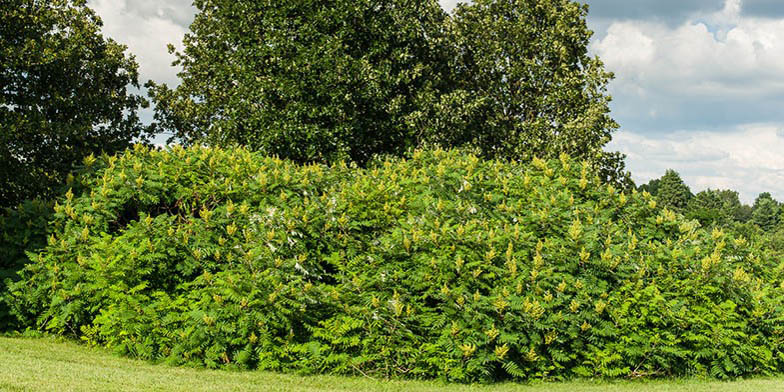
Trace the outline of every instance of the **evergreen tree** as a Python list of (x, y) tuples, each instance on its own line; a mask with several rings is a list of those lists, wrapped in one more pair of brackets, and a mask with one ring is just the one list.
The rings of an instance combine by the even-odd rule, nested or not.
[(683, 212), (686, 208), (692, 196), (690, 189), (684, 182), (678, 173), (672, 169), (668, 169), (662, 177), (661, 177), (657, 194), (657, 199), (661, 205), (679, 212)]
[(778, 202), (774, 200), (770, 193), (764, 192), (757, 197), (752, 208), (752, 222), (759, 226), (762, 229), (767, 232), (772, 231), (777, 226), (779, 222), (780, 206)]

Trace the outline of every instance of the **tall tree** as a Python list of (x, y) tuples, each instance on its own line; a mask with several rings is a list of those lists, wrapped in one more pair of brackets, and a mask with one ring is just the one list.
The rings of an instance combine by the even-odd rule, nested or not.
[(677, 172), (669, 168), (660, 179), (657, 197), (662, 207), (666, 207), (680, 212), (684, 211), (692, 197), (692, 193), (688, 187)]
[(610, 97), (605, 90), (613, 75), (605, 70), (599, 58), (589, 56), (587, 48), (593, 33), (586, 25), (587, 6), (570, 0), (476, 0), (469, 4), (459, 4), (448, 24), (449, 41), (454, 46), (456, 55), (451, 70), (456, 88), (441, 98), (461, 108), (457, 111), (443, 110), (441, 104), (433, 116), (441, 127), (434, 134), (444, 138), (448, 145), (470, 144), (477, 147), (487, 156), (527, 160), (533, 156), (554, 157), (564, 152), (580, 159), (588, 160), (601, 169), (605, 179), (630, 182), (623, 169), (623, 155), (602, 152), (618, 125), (609, 115)]
[(55, 188), (83, 157), (93, 153), (112, 152), (126, 148), (133, 140), (143, 135), (137, 115), (137, 109), (146, 102), (143, 98), (129, 93), (128, 85), (137, 86), (137, 65), (133, 57), (125, 53), (125, 47), (100, 35), (101, 21), (85, 4), (85, 0), (5, 0), (0, 3), (0, 125), (0, 207), (12, 206), (26, 199), (49, 196)]
[(150, 84), (160, 127), (173, 133), (186, 143), (239, 144), (301, 162), (324, 161), (346, 158), (362, 163), (379, 153), (402, 154), (422, 136), (410, 124), (410, 116), (445, 82), (439, 74), (443, 67), (440, 30), (446, 15), (436, 0), (197, 0), (193, 2), (199, 11), (184, 41), (185, 50), (176, 54), (182, 83), (174, 90), (164, 85)]
[(150, 84), (158, 125), (187, 144), (202, 142), (221, 145), (242, 144), (263, 152), (305, 162), (347, 158), (363, 164), (377, 154), (401, 154), (415, 146), (472, 147), (489, 157), (524, 160), (534, 157), (556, 157), (563, 152), (595, 164), (606, 178), (629, 183), (622, 155), (602, 152), (617, 125), (609, 116), (607, 84), (611, 77), (599, 60), (588, 55), (587, 48), (591, 34), (585, 22), (587, 7), (570, 0), (481, 0), (459, 7), (453, 15), (447, 15), (435, 0), (195, 0), (198, 13), (184, 41), (184, 51), (176, 53), (182, 84), (173, 89), (165, 85)]

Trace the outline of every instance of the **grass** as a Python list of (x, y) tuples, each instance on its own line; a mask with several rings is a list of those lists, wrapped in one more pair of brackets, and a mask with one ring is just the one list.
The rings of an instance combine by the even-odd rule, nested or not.
[(117, 357), (104, 350), (87, 347), (70, 342), (62, 342), (51, 339), (0, 338), (0, 391), (263, 391), (303, 392), (308, 391), (390, 391), (435, 392), (439, 391), (536, 392), (624, 392), (628, 391), (651, 392), (708, 392), (759, 392), (784, 390), (784, 378), (759, 379), (724, 382), (697, 380), (682, 380), (635, 382), (601, 382), (585, 381), (531, 385), (503, 384), (488, 386), (450, 385), (438, 382), (380, 381), (367, 379), (326, 376), (303, 377), (265, 372), (231, 372), (169, 367)]

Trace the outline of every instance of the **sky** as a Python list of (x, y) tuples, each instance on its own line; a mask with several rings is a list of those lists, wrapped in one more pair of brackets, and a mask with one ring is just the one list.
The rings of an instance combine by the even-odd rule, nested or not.
[[(605, 68), (616, 75), (608, 90), (613, 97), (612, 116), (621, 125), (606, 150), (627, 153), (627, 166), (638, 185), (663, 175), (666, 169), (677, 170), (695, 193), (708, 188), (738, 190), (743, 202), (751, 203), (760, 192), (770, 192), (777, 200), (784, 201), (784, 0), (581, 0), (589, 5), (588, 24), (595, 33), (589, 50), (604, 62)], [(177, 70), (170, 65), (174, 58), (165, 50), (169, 42), (179, 48), (195, 12), (190, 0), (88, 0), (89, 4), (104, 20), (104, 34), (128, 46), (139, 62), (142, 83), (148, 79), (177, 85)], [(457, 0), (440, 0), (445, 9), (452, 10)], [(141, 114), (148, 122), (151, 118), (151, 110)]]

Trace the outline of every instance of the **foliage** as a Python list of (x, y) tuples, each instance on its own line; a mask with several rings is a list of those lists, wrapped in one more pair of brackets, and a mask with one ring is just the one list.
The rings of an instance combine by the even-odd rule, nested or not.
[(182, 84), (177, 87), (150, 84), (159, 129), (169, 131), (186, 144), (203, 143), (221, 146), (239, 144), (264, 153), (301, 162), (330, 162), (343, 158), (364, 165), (376, 155), (401, 156), (413, 147), (430, 146), (477, 148), (484, 157), (528, 161), (534, 156), (557, 158), (562, 151), (602, 169), (600, 175), (626, 187), (631, 183), (621, 154), (602, 152), (618, 125), (609, 117), (607, 83), (613, 75), (604, 71), (601, 61), (586, 54), (591, 33), (585, 22), (587, 7), (569, 0), (483, 0), (459, 6), (453, 15), (446, 15), (436, 0), (413, 1), (395, 0), (266, 1), (202, 0), (193, 2), (199, 11), (184, 42), (184, 51), (176, 53)]
[[(592, 33), (586, 25), (587, 5), (569, 0), (478, 0), (459, 4), (447, 24), (449, 41), (453, 45), (456, 57), (453, 69), (456, 89), (441, 97), (448, 103), (436, 106), (431, 116), (436, 119), (436, 135), (445, 146), (471, 145), (477, 147), (487, 157), (528, 160), (535, 156), (556, 159), (562, 152), (589, 161), (601, 170), (602, 177), (629, 187), (631, 181), (623, 170), (624, 164), (622, 155), (605, 153), (602, 149), (618, 126), (609, 115), (609, 97), (606, 87), (613, 74), (605, 71), (601, 60), (589, 56), (587, 49)], [(449, 104), (464, 109), (444, 110)]]
[(363, 163), (378, 153), (403, 154), (419, 136), (409, 122), (409, 118), (434, 90), (441, 89), (440, 28), (446, 15), (436, 1), (372, 0), (278, 0), (272, 1), (200, 0), (193, 3), (199, 10), (184, 41), (185, 49), (177, 54), (182, 83), (172, 90), (165, 85), (151, 85), (160, 127), (173, 133), (185, 143), (206, 142), (219, 145), (241, 144), (270, 155), (276, 155), (300, 162), (328, 162), (346, 158)]
[(656, 196), (658, 195), (658, 191), (661, 181), (660, 177), (655, 179), (651, 179), (648, 183), (640, 185), (637, 189), (640, 192), (647, 192), (651, 194), (652, 196)]
[(17, 272), (22, 269), (29, 260), (26, 252), (38, 252), (46, 246), (47, 226), (53, 212), (51, 204), (37, 200), (23, 202), (14, 209), (8, 208), (0, 213), (0, 331), (11, 329), (15, 326), (1, 295), (6, 292), (6, 281), (16, 280)]
[(601, 182), (589, 163), (577, 163), (564, 155), (558, 160), (534, 160), (524, 164), (481, 159), (458, 151), (416, 151), (409, 159), (376, 161), (363, 170), (340, 164), (302, 166), (238, 149), (226, 150), (197, 147), (153, 152), (140, 146), (127, 154), (85, 162), (94, 169), (75, 179), (81, 187), (57, 202), (48, 245), (21, 273), (22, 280), (12, 285), (9, 298), (14, 314), (30, 327), (80, 338), (135, 357), (217, 367), (239, 367), (302, 372), (477, 381), (695, 375), (725, 378), (784, 371), (782, 268), (746, 240), (714, 228), (710, 233), (660, 207), (649, 193), (623, 193)]
[(135, 111), (147, 101), (127, 92), (128, 85), (137, 86), (137, 65), (133, 57), (125, 53), (125, 47), (100, 35), (101, 21), (85, 4), (85, 0), (4, 0), (0, 9), (0, 92), (0, 181), (0, 208), (15, 206), (24, 200), (36, 198), (49, 198), (77, 163), (85, 156), (103, 151), (111, 153), (124, 149), (143, 134)]
[(690, 200), (693, 196), (689, 188), (684, 182), (678, 173), (672, 169), (668, 169), (659, 181), (657, 192), (657, 200), (661, 203), (662, 207), (666, 207), (674, 210), (680, 212), (686, 209)]
[(772, 197), (770, 193), (764, 192), (758, 196), (752, 208), (752, 221), (765, 231), (773, 231), (779, 223), (781, 207), (777, 201)]
[(699, 192), (689, 200), (688, 205), (685, 211), (685, 215), (691, 219), (697, 219), (703, 226), (708, 227), (716, 226), (723, 227), (727, 227), (731, 226), (733, 222), (743, 222), (745, 212), (739, 198), (738, 192), (730, 190), (717, 190), (707, 189), (707, 190)]

